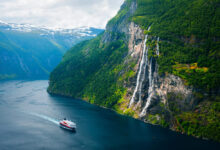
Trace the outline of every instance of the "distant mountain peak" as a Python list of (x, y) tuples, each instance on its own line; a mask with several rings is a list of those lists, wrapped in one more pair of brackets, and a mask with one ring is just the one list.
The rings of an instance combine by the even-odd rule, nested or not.
[(63, 28), (52, 28), (44, 26), (37, 26), (30, 24), (23, 24), (11, 23), (7, 23), (1, 20), (0, 21), (0, 30), (10, 30), (22, 32), (36, 32), (41, 33), (39, 34), (43, 36), (48, 35), (61, 34), (66, 35), (70, 35), (78, 37), (82, 37), (87, 36), (93, 37), (97, 35), (103, 29), (98, 29), (93, 27), (85, 26), (73, 28), (67, 28), (69, 29)]

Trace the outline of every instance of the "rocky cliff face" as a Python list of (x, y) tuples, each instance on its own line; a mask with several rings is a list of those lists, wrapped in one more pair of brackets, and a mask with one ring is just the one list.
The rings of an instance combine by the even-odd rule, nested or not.
[[(124, 35), (123, 39), (124, 39), (126, 42), (129, 37), (129, 33), (130, 25), (129, 19), (135, 12), (137, 8), (137, 2), (135, 1), (125, 1), (125, 3), (121, 6), (120, 10), (117, 15), (117, 16), (111, 19), (108, 23), (106, 27), (106, 30), (102, 38), (102, 41), (105, 43), (114, 41), (119, 39), (119, 35)], [(121, 36), (120, 38), (122, 38)]]
[[(177, 38), (173, 38), (174, 34), (168, 35), (164, 35), (165, 31), (159, 32), (159, 23), (151, 23), (147, 18), (157, 21), (149, 15), (153, 12), (148, 12), (148, 9), (156, 8), (155, 12), (160, 21), (161, 10), (167, 10), (167, 7), (178, 4), (178, 8), (182, 8), (182, 1), (174, 2), (170, 1), (167, 6), (156, 0), (148, 4), (149, 1), (127, 0), (123, 5), (117, 15), (108, 24), (105, 32), (93, 40), (81, 43), (74, 47), (65, 55), (61, 63), (52, 73), (50, 77), (50, 85), (48, 89), (50, 93), (58, 94), (73, 97), (81, 98), (91, 103), (110, 108), (122, 114), (131, 116), (152, 124), (160, 125), (184, 133), (195, 136), (204, 137), (219, 140), (219, 135), (214, 131), (219, 131), (219, 121), (214, 121), (219, 119), (219, 102), (213, 102), (205, 100), (211, 98), (198, 91), (198, 89), (191, 84), (201, 80), (200, 75), (204, 75), (208, 71), (207, 67), (198, 67), (194, 60), (198, 59), (183, 55), (185, 54), (180, 49), (188, 52), (200, 52), (200, 47), (197, 51), (196, 46), (192, 45), (185, 45)], [(190, 83), (185, 79), (195, 79), (198, 81)], [(153, 4), (161, 9), (158, 13), (156, 7), (151, 7)], [(167, 23), (165, 19), (161, 26)], [(186, 60), (188, 64), (182, 64), (177, 62), (185, 63)], [(155, 26), (157, 26), (158, 31), (155, 31)], [(163, 67), (163, 73), (159, 70)], [(135, 14), (138, 10), (140, 14)], [(218, 101), (218, 97), (213, 100)], [(132, 18), (133, 14), (137, 17)], [(168, 24), (169, 30), (173, 32), (170, 28)], [(187, 4), (191, 1), (186, 1)], [(173, 54), (176, 57), (172, 58)], [(193, 75), (193, 78), (189, 75)]]
[[(142, 118), (156, 103), (163, 103), (164, 105), (168, 103), (167, 100), (168, 95), (171, 93), (178, 95), (182, 95), (182, 103), (188, 106), (189, 103), (192, 108), (192, 98), (193, 100), (192, 87), (185, 86), (183, 80), (176, 76), (168, 74), (164, 76), (159, 76), (158, 71), (158, 65), (155, 58), (148, 58), (148, 51), (150, 48), (148, 44), (146, 43), (148, 39), (146, 39), (142, 29), (132, 21), (129, 25), (129, 29), (128, 36), (129, 34), (128, 45), (129, 51), (128, 55), (132, 57), (128, 58), (138, 61), (134, 69), (136, 73), (135, 77), (130, 79), (131, 83), (125, 86), (128, 90), (127, 94), (126, 99), (129, 100), (128, 107), (130, 107), (138, 113), (138, 116)], [(145, 107), (148, 100), (148, 106), (144, 109), (144, 105)], [(154, 39), (154, 37), (146, 37), (150, 39)], [(136, 92), (135, 89), (136, 85), (138, 86)], [(129, 61), (127, 58), (124, 62)], [(133, 103), (131, 101), (133, 95)], [(182, 109), (186, 110), (185, 109), (184, 105)], [(151, 90), (150, 93), (147, 91)], [(157, 48), (154, 49), (157, 51)], [(141, 114), (142, 111), (142, 116)], [(149, 110), (148, 109), (149, 106)]]
[[(197, 100), (193, 93), (193, 87), (186, 85), (185, 81), (180, 78), (176, 76), (171, 74), (159, 75), (158, 72), (159, 67), (157, 63), (157, 57), (159, 57), (159, 37), (155, 37), (144, 35), (144, 31), (136, 24), (133, 22), (128, 22), (128, 28), (125, 33), (128, 37), (127, 41), (128, 45), (128, 55), (124, 61), (124, 65), (135, 60), (136, 64), (133, 70), (136, 74), (135, 76), (124, 83), (124, 86), (127, 90), (126, 94), (124, 97), (125, 100), (120, 103), (120, 108), (123, 113), (127, 113), (128, 110), (132, 116), (140, 119), (144, 121), (149, 123), (161, 125), (168, 126), (173, 129), (175, 125), (175, 117), (172, 115), (175, 113), (179, 113), (183, 111), (191, 111), (196, 106)], [(150, 49), (155, 51), (156, 57), (149, 57), (148, 54)], [(152, 47), (148, 42), (148, 40), (156, 44)]]

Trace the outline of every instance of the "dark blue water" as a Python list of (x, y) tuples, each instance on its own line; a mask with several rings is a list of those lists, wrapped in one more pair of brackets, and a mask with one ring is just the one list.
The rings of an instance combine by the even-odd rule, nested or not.
[[(84, 101), (54, 96), (50, 96), (46, 91), (48, 85), (48, 81), (6, 81), (0, 83), (0, 150), (33, 150), (37, 149), (60, 150), (105, 150), (118, 150), (116, 149), (125, 150), (131, 149), (138, 150), (169, 150), (188, 149), (197, 150), (195, 149), (206, 150), (219, 149), (220, 145), (217, 143), (197, 139), (192, 137), (186, 136), (155, 126), (149, 125), (137, 120), (127, 117), (119, 115), (111, 111), (89, 104)], [(75, 133), (67, 131), (59, 127), (58, 120), (64, 117), (70, 119), (77, 124), (77, 129)]]

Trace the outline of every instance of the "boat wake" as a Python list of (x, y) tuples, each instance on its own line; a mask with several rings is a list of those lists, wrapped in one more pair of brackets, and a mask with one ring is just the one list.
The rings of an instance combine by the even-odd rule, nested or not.
[(36, 113), (30, 113), (30, 114), (38, 117), (53, 123), (57, 125), (59, 125), (59, 121), (50, 117), (40, 114)]

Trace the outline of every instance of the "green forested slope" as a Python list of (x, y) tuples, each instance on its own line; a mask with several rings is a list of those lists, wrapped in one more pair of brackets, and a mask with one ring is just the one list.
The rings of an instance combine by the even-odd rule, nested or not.
[[(96, 38), (92, 40), (83, 42), (75, 46), (69, 51), (65, 54), (63, 58), (61, 63), (53, 70), (50, 76), (50, 82), (48, 90), (51, 93), (69, 96), (74, 97), (79, 97), (88, 100), (89, 102), (111, 108), (117, 103), (124, 93), (125, 89), (123, 88), (122, 81), (125, 78), (132, 75), (130, 70), (126, 70), (124, 69), (136, 64), (131, 63), (127, 64), (123, 64), (124, 60), (128, 53), (127, 42), (123, 33), (117, 30), (117, 26), (123, 21), (128, 22), (129, 16), (127, 16), (131, 2), (131, 0), (129, 0), (123, 6), (118, 15), (109, 22), (107, 28), (111, 29), (115, 29), (114, 31), (110, 30), (105, 31), (105, 33), (101, 34)], [(104, 37), (109, 40), (110, 41), (105, 42), (103, 41)], [(121, 75), (125, 75), (122, 78)]]
[(152, 28), (150, 33), (150, 35), (160, 37), (160, 56), (156, 58), (159, 65), (159, 72), (161, 76), (166, 73), (170, 73), (180, 77), (184, 80), (186, 85), (192, 85), (196, 90), (194, 93), (195, 97), (201, 101), (192, 111), (182, 112), (174, 103), (168, 108), (172, 111), (171, 115), (175, 117), (174, 124), (176, 130), (187, 134), (199, 137), (204, 137), (220, 141), (220, 106), (220, 100), (219, 96), (220, 88), (220, 6), (220, 0), (141, 0), (137, 0), (138, 4), (138, 8), (132, 19), (133, 21), (142, 26), (142, 28), (146, 30), (150, 24)]
[(0, 80), (5, 79), (13, 79), (17, 78), (18, 79), (33, 78), (37, 79), (41, 78), (48, 78), (49, 73), (60, 61), (62, 57), (62, 53), (60, 48), (49, 40), (40, 36), (41, 35), (31, 33), (13, 32), (0, 32), (0, 57), (1, 55), (0, 64)]
[[(120, 21), (124, 19), (129, 11), (129, 4), (133, 1), (137, 2), (137, 9), (133, 15), (127, 18), (127, 22), (133, 21), (144, 29), (151, 37), (160, 37), (160, 53), (159, 57), (155, 57), (159, 65), (159, 73), (162, 77), (168, 73), (176, 75), (183, 79), (186, 85), (192, 86), (196, 89), (195, 94), (202, 102), (192, 110), (188, 112), (182, 112), (176, 111), (175, 104), (172, 106), (170, 111), (176, 120), (172, 122), (178, 131), (192, 135), (202, 137), (206, 137), (220, 141), (219, 133), (220, 117), (219, 105), (220, 107), (219, 96), (220, 74), (220, 49), (219, 45), (220, 35), (220, 21), (219, 0), (126, 0), (127, 5), (123, 5), (117, 16), (108, 23), (105, 33), (92, 40), (80, 43), (65, 54), (62, 61), (50, 75), (50, 84), (48, 90), (51, 93), (74, 97), (78, 97), (87, 100), (91, 103), (93, 103), (118, 110), (118, 103), (122, 101), (127, 91), (124, 81), (128, 81), (135, 76), (134, 67), (137, 61), (124, 61), (129, 59), (126, 37), (117, 29), (121, 28)], [(102, 42), (106, 35), (113, 37), (110, 41)], [(149, 56), (154, 58), (155, 53), (150, 51)], [(126, 111), (122, 112), (133, 116), (132, 112)], [(150, 33), (145, 30), (151, 25)]]
[[(100, 104), (107, 107), (111, 107), (118, 102), (117, 101), (121, 96), (122, 87), (116, 84), (120, 76), (118, 75), (122, 68), (121, 64), (124, 58), (127, 54), (127, 47), (124, 42), (120, 40), (106, 44), (102, 44), (101, 38), (102, 34), (96, 38), (92, 40), (83, 42), (79, 44), (66, 53), (62, 61), (56, 69), (52, 73), (50, 77), (50, 85), (48, 90), (53, 93), (65, 95), (73, 97), (82, 97), (88, 100), (92, 103)], [(119, 93), (114, 93), (119, 90)]]
[[(138, 0), (138, 8), (132, 20), (146, 29), (150, 25), (152, 25), (151, 35), (158, 36), (162, 39), (161, 46), (161, 54), (158, 61), (160, 66), (160, 73), (168, 72), (179, 76), (188, 81), (188, 83), (207, 91), (216, 93), (219, 89), (220, 81), (220, 40), (219, 42), (220, 34), (220, 0), (146, 0)], [(194, 65), (194, 69), (187, 69), (191, 66)], [(183, 67), (188, 65), (189, 67)], [(206, 69), (201, 69), (205, 67)]]
[(28, 25), (11, 24), (0, 22), (0, 80), (3, 79), (46, 79), (49, 77), (49, 73), (59, 64), (64, 53), (74, 45), (79, 42), (93, 38), (97, 34), (104, 30), (93, 28), (80, 28), (70, 29), (52, 30), (44, 28), (36, 27), (32, 27)]

